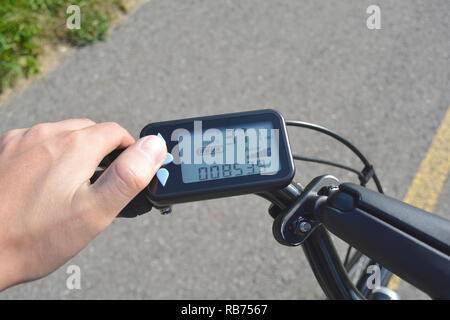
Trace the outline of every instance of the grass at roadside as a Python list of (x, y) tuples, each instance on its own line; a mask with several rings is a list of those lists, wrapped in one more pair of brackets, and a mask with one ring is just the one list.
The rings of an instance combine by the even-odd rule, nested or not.
[[(126, 11), (125, 0), (73, 0), (69, 1), (59, 0), (0, 0), (0, 93), (13, 86), (22, 77), (28, 77), (39, 72), (38, 58), (45, 46), (51, 46), (63, 43), (75, 46), (82, 46), (102, 40), (106, 37), (109, 26), (112, 20), (120, 10)], [(79, 5), (81, 13), (81, 28), (72, 30), (66, 28), (66, 20), (71, 14), (65, 13), (69, 5)]]

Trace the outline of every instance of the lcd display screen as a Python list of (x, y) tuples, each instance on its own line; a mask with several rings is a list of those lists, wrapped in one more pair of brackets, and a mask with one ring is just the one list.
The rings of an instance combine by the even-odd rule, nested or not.
[(279, 134), (278, 129), (274, 129), (272, 123), (268, 121), (242, 125), (216, 128), (203, 131), (198, 127), (188, 135), (180, 135), (178, 152), (180, 157), (180, 163), (183, 183), (192, 183), (260, 174), (267, 175), (275, 174), (280, 170), (279, 151)]

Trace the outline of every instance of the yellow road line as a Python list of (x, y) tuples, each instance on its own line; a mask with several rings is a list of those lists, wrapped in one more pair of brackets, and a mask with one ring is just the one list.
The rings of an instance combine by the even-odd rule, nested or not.
[[(417, 207), (429, 212), (433, 211), (450, 170), (450, 105), (438, 130), (413, 180), (403, 201)], [(400, 283), (400, 278), (394, 275), (387, 286), (392, 290), (397, 290)]]

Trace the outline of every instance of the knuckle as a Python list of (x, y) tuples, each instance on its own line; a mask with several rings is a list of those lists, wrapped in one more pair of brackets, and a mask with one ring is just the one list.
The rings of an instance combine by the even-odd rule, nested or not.
[(67, 147), (72, 148), (77, 147), (81, 145), (83, 141), (83, 133), (80, 131), (75, 130), (68, 133), (67, 134), (64, 138), (64, 143)]
[(88, 118), (83, 118), (79, 119), (79, 120), (84, 122), (89, 125), (95, 125), (96, 123), (92, 120)]
[(118, 128), (121, 127), (117, 122), (111, 121), (107, 121), (109, 122), (104, 122), (104, 124), (110, 126)]
[(41, 123), (33, 126), (27, 131), (26, 136), (33, 139), (41, 139), (47, 137), (49, 133), (49, 125), (46, 123)]
[(107, 122), (103, 123), (103, 125), (111, 129), (112, 130), (124, 130), (122, 126), (115, 122)]
[(106, 122), (105, 125), (109, 127), (110, 129), (111, 127), (111, 130), (117, 131), (121, 131), (125, 130), (121, 125), (116, 122)]

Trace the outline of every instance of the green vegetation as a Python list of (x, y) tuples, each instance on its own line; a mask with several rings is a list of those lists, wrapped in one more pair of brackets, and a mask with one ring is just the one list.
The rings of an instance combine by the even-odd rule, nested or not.
[[(39, 71), (37, 59), (44, 46), (66, 43), (75, 46), (83, 46), (105, 39), (109, 25), (118, 10), (124, 10), (125, 7), (122, 0), (73, 0), (69, 1), (59, 0), (0, 0), (0, 93), (5, 89), (14, 85), (21, 76), (29, 77)], [(81, 28), (77, 30), (71, 30), (66, 27), (66, 19), (71, 15), (66, 13), (68, 5), (78, 5), (81, 10)]]

